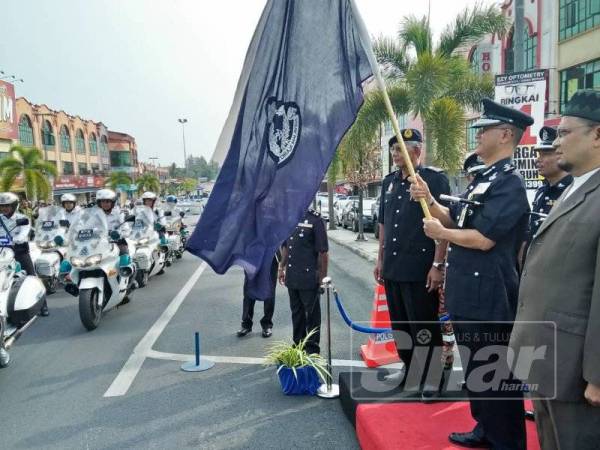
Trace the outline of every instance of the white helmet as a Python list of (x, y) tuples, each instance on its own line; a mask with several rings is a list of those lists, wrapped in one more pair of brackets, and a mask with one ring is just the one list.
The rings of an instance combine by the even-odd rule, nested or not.
[(145, 192), (144, 192), (141, 198), (144, 200), (148, 199), (155, 200), (157, 199), (157, 195), (153, 192), (149, 191)]
[(96, 201), (97, 203), (102, 200), (109, 200), (115, 203), (117, 198), (117, 195), (113, 190), (109, 189), (102, 189), (96, 192)]
[(17, 195), (11, 192), (2, 192), (4, 193), (0, 193), (0, 205), (3, 206), (12, 206), (12, 212), (10, 215), (14, 214), (18, 209), (19, 203), (19, 199)]
[(68, 193), (62, 195), (60, 200), (61, 202), (61, 204), (67, 202), (77, 203), (76, 202), (76, 197), (72, 194), (68, 194)]

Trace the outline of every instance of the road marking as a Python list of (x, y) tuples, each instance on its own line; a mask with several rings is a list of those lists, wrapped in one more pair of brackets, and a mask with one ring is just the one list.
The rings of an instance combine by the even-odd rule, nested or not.
[[(201, 357), (218, 363), (243, 364), (254, 365), (261, 365), (265, 364), (265, 358), (247, 357), (225, 356), (203, 355)], [(146, 356), (150, 358), (163, 360), (180, 361), (184, 362), (189, 361), (193, 361), (195, 357), (193, 354), (185, 354), (161, 352), (154, 350), (150, 350)], [(355, 367), (366, 368), (365, 363), (361, 360), (332, 359), (332, 365), (335, 367)], [(398, 369), (402, 367), (404, 363), (394, 363), (385, 366), (381, 366), (381, 368), (392, 369)]]
[(104, 395), (104, 397), (112, 397), (125, 395), (141, 368), (144, 361), (152, 350), (152, 347), (167, 325), (173, 317), (207, 266), (206, 262), (202, 262), (190, 278), (152, 326), (134, 349), (132, 354), (127, 361)]

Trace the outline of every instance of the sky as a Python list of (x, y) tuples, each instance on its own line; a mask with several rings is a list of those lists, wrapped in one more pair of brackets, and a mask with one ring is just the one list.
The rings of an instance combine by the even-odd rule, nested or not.
[[(32, 102), (105, 124), (110, 130), (128, 133), (136, 139), (140, 162), (156, 156), (159, 165), (184, 164), (181, 128), (177, 118), (187, 118), (185, 127), (187, 154), (210, 158), (230, 108), (246, 51), (266, 0), (28, 0), (2, 0), (2, 15), (0, 39), (0, 70), (25, 80), (15, 86), (17, 97), (23, 96)], [(394, 36), (403, 17), (411, 14), (422, 16), (428, 13), (428, 0), (355, 0), (371, 36)], [(431, 24), (436, 36), (464, 8), (475, 4), (476, 0), (431, 0)]]

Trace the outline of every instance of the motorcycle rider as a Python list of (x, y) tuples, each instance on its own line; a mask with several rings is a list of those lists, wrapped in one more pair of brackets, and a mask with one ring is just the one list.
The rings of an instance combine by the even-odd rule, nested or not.
[[(120, 228), (123, 223), (125, 218), (119, 207), (116, 203), (117, 199), (117, 194), (112, 189), (101, 189), (96, 194), (96, 204), (105, 212), (107, 221), (109, 233), (113, 231), (116, 231), (120, 233)], [(121, 236), (117, 242), (119, 249), (119, 254), (122, 255), (129, 253), (126, 239)]]
[(157, 195), (153, 192), (147, 191), (143, 193), (141, 198), (144, 206), (147, 206), (151, 208), (154, 214), (155, 219), (155, 223), (160, 224), (160, 229), (158, 230), (161, 241), (163, 240), (165, 231), (166, 223), (166, 219), (163, 210), (159, 208), (154, 207), (157, 200)]
[(60, 201), (65, 211), (65, 217), (69, 222), (69, 224), (73, 223), (77, 215), (81, 209), (76, 203), (76, 197), (72, 194), (62, 194)]
[[(15, 260), (20, 263), (22, 269), (29, 275), (36, 275), (33, 263), (30, 255), (29, 238), (31, 227), (30, 219), (26, 216), (18, 212), (19, 203), (19, 199), (16, 194), (9, 192), (0, 193), (0, 219), (2, 222), (2, 234), (10, 232), (12, 239), (12, 248), (15, 256)], [(21, 219), (28, 219), (28, 224), (14, 227), (9, 223)], [(48, 316), (49, 312), (46, 301), (45, 301), (41, 309), (40, 315), (44, 316)]]

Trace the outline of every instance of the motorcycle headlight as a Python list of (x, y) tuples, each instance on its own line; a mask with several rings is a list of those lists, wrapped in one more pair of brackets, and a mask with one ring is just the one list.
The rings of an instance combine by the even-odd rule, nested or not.
[(102, 255), (100, 254), (96, 254), (89, 257), (85, 260), (86, 265), (90, 266), (94, 265), (98, 265), (102, 260)]
[(40, 249), (50, 249), (55, 247), (57, 245), (52, 241), (42, 241), (38, 244)]
[(137, 245), (143, 246), (144, 245), (148, 244), (149, 240), (149, 238), (145, 237), (147, 238), (143, 238), (137, 241)]
[(85, 259), (77, 257), (71, 257), (71, 263), (73, 266), (74, 267), (84, 267), (85, 265)]

